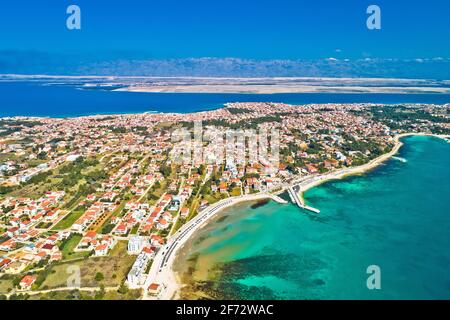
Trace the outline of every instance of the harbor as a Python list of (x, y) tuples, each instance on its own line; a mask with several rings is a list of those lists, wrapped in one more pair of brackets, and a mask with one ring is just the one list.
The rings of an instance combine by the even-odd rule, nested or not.
[(301, 189), (300, 185), (295, 185), (289, 188), (288, 187), (288, 192), (291, 199), (291, 200), (301, 208), (308, 211), (318, 214), (320, 213), (320, 210), (310, 206), (306, 205), (302, 197), (299, 196)]

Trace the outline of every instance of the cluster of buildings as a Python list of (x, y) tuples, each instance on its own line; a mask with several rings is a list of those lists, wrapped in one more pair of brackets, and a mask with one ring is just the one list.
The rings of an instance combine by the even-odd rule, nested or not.
[[(25, 270), (29, 266), (35, 265), (42, 261), (49, 261), (49, 262), (61, 260), (62, 254), (57, 245), (70, 236), (70, 232), (58, 232), (49, 236), (41, 235), (42, 236), (36, 235), (33, 241), (22, 242), (20, 247), (14, 247), (7, 257), (0, 257), (0, 272), (8, 274), (18, 274)], [(0, 251), (6, 251), (10, 250), (9, 246), (7, 244), (0, 246)]]
[(113, 202), (108, 202), (96, 201), (86, 210), (82, 216), (75, 221), (71, 227), (73, 231), (80, 233), (88, 229), (88, 227), (102, 215), (107, 214), (115, 210), (116, 206)]
[(43, 231), (36, 227), (44, 223), (52, 224), (65, 214), (65, 211), (59, 209), (58, 207), (64, 196), (64, 191), (59, 191), (55, 192), (46, 192), (44, 196), (36, 200), (29, 198), (18, 198), (8, 197), (0, 201), (0, 211), (1, 223), (4, 227), (5, 231), (0, 236), (4, 241), (0, 241), (0, 251), (11, 251), (15, 249), (18, 244), (25, 244), (38, 236)]
[[(166, 241), (173, 228), (214, 202), (226, 197), (259, 192), (270, 192), (299, 176), (313, 175), (367, 162), (392, 147), (395, 135), (408, 129), (424, 132), (438, 129), (443, 132), (449, 132), (448, 107), (432, 105), (402, 106), (408, 112), (421, 111), (422, 119), (416, 121), (406, 117), (392, 122), (381, 117), (383, 110), (372, 104), (314, 104), (299, 106), (277, 103), (231, 103), (220, 109), (189, 114), (142, 114), (95, 116), (62, 119), (22, 118), (14, 119), (14, 133), (0, 140), (0, 154), (6, 158), (0, 165), (0, 186), (19, 190), (35, 176), (81, 158), (98, 160), (96, 169), (107, 174), (95, 182), (95, 190), (86, 192), (80, 201), (70, 206), (83, 211), (69, 228), (62, 230), (52, 230), (53, 226), (73, 212), (61, 209), (72, 199), (63, 191), (47, 191), (36, 199), (11, 196), (7, 188), (0, 197), (0, 273), (20, 274), (30, 265), (61, 260), (60, 246), (73, 232), (82, 236), (74, 250), (91, 252), (96, 256), (107, 256), (119, 240), (128, 242), (127, 254), (136, 255), (136, 260), (126, 279), (129, 287), (137, 287), (145, 283), (146, 273), (155, 254)], [(274, 164), (272, 150), (275, 139), (269, 139), (267, 158), (256, 158), (251, 154), (239, 150), (249, 150), (249, 141), (236, 141), (237, 147), (228, 150), (216, 141), (224, 140), (224, 131), (241, 126), (265, 131), (278, 130), (279, 161)], [(193, 130), (189, 123), (201, 120), (208, 135), (200, 143), (194, 139), (173, 141), (172, 131), (176, 128), (187, 126), (191, 135)], [(186, 162), (177, 162), (173, 155), (190, 153), (197, 147), (202, 147), (201, 156)], [(18, 286), (23, 289), (31, 288), (36, 279), (34, 275), (27, 275)], [(172, 170), (169, 174), (162, 171), (163, 166)], [(111, 225), (110, 229), (101, 229), (107, 224)], [(153, 283), (155, 292), (161, 289)]]
[(111, 249), (116, 245), (117, 241), (114, 237), (110, 235), (106, 235), (98, 234), (94, 231), (87, 231), (84, 235), (78, 244), (74, 251), (85, 251), (94, 252), (94, 256), (106, 256)]
[(138, 236), (134, 236), (129, 239), (128, 244), (128, 253), (130, 254), (137, 255), (137, 258), (127, 276), (127, 282), (128, 286), (133, 287), (137, 287), (145, 283), (147, 278), (146, 273), (152, 259), (155, 255), (159, 247), (163, 244), (163, 240), (159, 236), (154, 236), (150, 238)]

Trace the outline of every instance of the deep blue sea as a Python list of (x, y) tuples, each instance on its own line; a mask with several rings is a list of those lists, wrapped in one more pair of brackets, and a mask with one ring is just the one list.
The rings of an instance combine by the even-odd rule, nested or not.
[(288, 94), (218, 94), (196, 93), (148, 93), (122, 92), (103, 90), (84, 90), (72, 85), (46, 85), (42, 83), (16, 81), (18, 82), (0, 82), (0, 117), (15, 116), (69, 117), (99, 114), (115, 114), (153, 112), (171, 112), (184, 113), (208, 110), (220, 108), (226, 102), (280, 102), (292, 104), (325, 103), (335, 102), (340, 103), (384, 103), (388, 104), (399, 103), (434, 103), (439, 104), (450, 103), (450, 94), (360, 94), (356, 93), (348, 94), (326, 93)]

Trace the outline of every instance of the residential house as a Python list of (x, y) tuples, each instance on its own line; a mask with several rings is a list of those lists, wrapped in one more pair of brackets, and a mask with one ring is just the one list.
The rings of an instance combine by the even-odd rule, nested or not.
[(33, 275), (25, 275), (27, 276), (23, 277), (19, 284), (20, 289), (23, 290), (30, 290), (32, 285), (33, 285), (37, 278)]

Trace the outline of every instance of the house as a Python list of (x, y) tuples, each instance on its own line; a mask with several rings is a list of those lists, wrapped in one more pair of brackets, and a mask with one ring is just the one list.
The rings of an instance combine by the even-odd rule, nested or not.
[(50, 244), (55, 245), (59, 238), (58, 234), (54, 234), (50, 236), (45, 240), (45, 242)]
[(108, 245), (106, 244), (102, 244), (97, 246), (96, 246), (94, 250), (96, 256), (103, 256), (107, 255), (108, 251)]
[(43, 213), (39, 213), (31, 217), (31, 221), (34, 222), (40, 221), (44, 215)]
[(189, 208), (185, 207), (183, 207), (180, 211), (180, 215), (182, 218), (186, 218), (189, 214)]
[(50, 222), (55, 220), (58, 216), (60, 211), (59, 209), (55, 210), (54, 210), (47, 212), (45, 216), (45, 220)]
[(339, 165), (339, 162), (337, 160), (333, 159), (328, 159), (324, 161), (324, 166), (325, 168), (330, 170)]
[(153, 229), (154, 224), (151, 222), (147, 222), (147, 223), (142, 226), (144, 227), (141, 227), (142, 232), (145, 232), (143, 233), (151, 231), (152, 227)]
[(49, 255), (57, 251), (58, 251), (58, 247), (52, 244), (48, 243), (46, 243), (41, 249), (47, 254)]
[(147, 246), (142, 249), (142, 252), (146, 254), (146, 255), (150, 257), (148, 258), (153, 258), (155, 256), (156, 252), (156, 247), (152, 246)]
[(202, 210), (206, 208), (209, 204), (208, 200), (202, 200), (200, 204), (200, 210)]
[(28, 264), (24, 262), (20, 261), (13, 261), (13, 262), (6, 266), (3, 271), (8, 274), (17, 274), (21, 272), (26, 268)]
[(310, 173), (317, 173), (318, 171), (317, 167), (313, 166), (315, 165), (308, 164), (305, 166), (307, 171)]
[(18, 234), (19, 232), (19, 228), (17, 227), (12, 227), (7, 230), (7, 236), (11, 238)]
[(158, 222), (156, 227), (161, 230), (168, 228), (169, 224), (165, 219), (161, 218)]
[(96, 238), (97, 234), (95, 231), (89, 231), (85, 234), (84, 238), (89, 239), (91, 241)]
[(162, 214), (162, 218), (168, 222), (170, 222), (168, 223), (172, 222), (173, 218), (171, 214), (167, 211), (166, 211)]
[(272, 188), (274, 184), (273, 185), (273, 180), (271, 179), (265, 179), (265, 183), (267, 187), (268, 188)]
[(23, 221), (19, 224), (21, 229), (27, 229), (31, 226), (31, 222), (30, 220), (27, 220)]
[(91, 201), (91, 202), (96, 200), (96, 195), (94, 194), (90, 194), (86, 197), (87, 201)]
[(16, 242), (24, 242), (29, 240), (30, 238), (29, 234), (25, 233), (23, 233), (18, 235), (14, 238), (18, 241)]
[(32, 285), (33, 285), (36, 280), (36, 276), (30, 275), (25, 275), (27, 276), (23, 277), (19, 284), (20, 289), (23, 290), (30, 290)]
[(161, 290), (161, 286), (159, 284), (155, 283), (151, 283), (149, 287), (148, 288), (148, 293), (151, 294), (155, 295), (159, 294)]
[(116, 224), (120, 221), (120, 218), (116, 216), (114, 216), (110, 218), (110, 223), (115, 225)]
[(117, 193), (110, 191), (111, 192), (107, 192), (102, 196), (101, 200), (108, 201), (112, 202), (118, 195)]
[[(45, 251), (41, 251), (39, 252), (35, 255), (35, 259), (38, 261), (40, 261), (46, 258), (47, 257), (47, 253)], [(53, 252), (56, 253), (60, 251), (58, 251)]]
[(5, 258), (5, 259), (0, 260), (0, 270), (1, 270), (7, 267), (12, 261), (13, 260), (9, 259)]
[(125, 223), (120, 223), (115, 230), (114, 233), (118, 235), (124, 235), (128, 233), (128, 225)]
[(60, 251), (56, 251), (58, 252), (53, 253), (50, 258), (50, 261), (60, 261), (62, 258), (62, 253)]
[(3, 251), (9, 251), (13, 250), (16, 246), (16, 243), (14, 239), (10, 239), (0, 244), (0, 250)]
[(163, 245), (164, 245), (165, 242), (163, 238), (158, 235), (154, 234), (152, 235), (151, 236), (151, 244), (154, 246), (159, 247)]
[(227, 192), (227, 183), (223, 182), (221, 184), (220, 182), (219, 189), (220, 193), (224, 193)]

